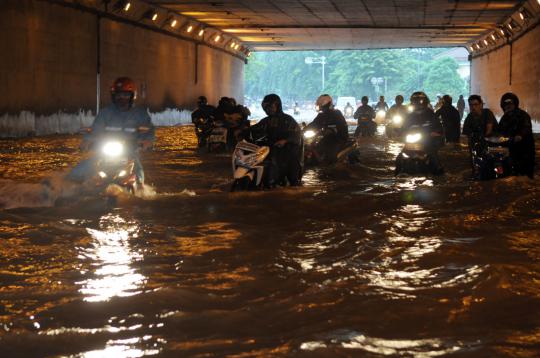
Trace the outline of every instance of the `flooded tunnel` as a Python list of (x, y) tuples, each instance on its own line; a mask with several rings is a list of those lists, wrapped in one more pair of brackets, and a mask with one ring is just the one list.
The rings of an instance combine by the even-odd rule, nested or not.
[[(395, 159), (404, 146), (399, 140), (385, 137), (382, 124), (373, 137), (358, 139), (358, 162), (305, 168), (301, 186), (231, 193), (231, 153), (210, 153), (198, 147), (190, 115), (200, 94), (214, 104), (224, 95), (244, 100), (244, 72), (254, 53), (268, 51), (396, 49), (427, 47), (466, 48), (470, 65), (470, 94), (479, 94), (499, 119), (503, 114), (498, 102), (505, 91), (518, 94), (521, 108), (540, 121), (540, 1), (413, 0), (397, 1), (350, 0), (246, 1), (3, 0), (0, 4), (0, 139), (0, 347), (6, 356), (265, 356), (535, 356), (539, 354), (540, 310), (540, 193), (538, 165), (534, 177), (516, 176), (487, 181), (472, 180), (467, 137), (440, 149), (440, 158), (446, 169), (445, 175), (394, 176)], [(104, 196), (65, 178), (84, 157), (82, 128), (88, 127), (111, 104), (110, 85), (121, 75), (132, 78), (138, 89), (136, 104), (146, 109), (156, 129), (153, 150), (140, 154), (147, 184), (140, 196), (121, 193), (112, 205)]]

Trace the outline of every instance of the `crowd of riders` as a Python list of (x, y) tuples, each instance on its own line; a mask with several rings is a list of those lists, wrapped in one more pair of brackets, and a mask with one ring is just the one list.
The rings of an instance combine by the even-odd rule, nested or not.
[[(457, 143), (461, 134), (468, 136), (470, 147), (475, 140), (495, 136), (506, 137), (514, 174), (534, 177), (535, 148), (531, 118), (520, 106), (519, 98), (514, 93), (505, 93), (499, 101), (504, 114), (498, 122), (492, 112), (485, 107), (480, 95), (471, 95), (468, 99), (469, 111), (461, 127), (465, 107), (462, 96), (454, 108), (450, 95), (442, 96), (436, 112), (432, 107), (426, 93), (416, 92), (410, 96), (410, 104), (405, 106), (403, 95), (396, 96), (394, 105), (389, 108), (382, 95), (374, 110), (368, 103), (368, 98), (364, 96), (353, 116), (358, 121), (354, 137), (369, 136), (375, 134), (377, 110), (385, 113), (387, 134), (403, 140), (404, 133), (413, 126), (427, 127), (426, 151), (435, 169), (433, 174), (442, 174), (443, 169), (436, 152), (445, 143)], [(247, 107), (237, 104), (234, 98), (222, 97), (214, 108), (203, 95), (198, 98), (196, 110), (192, 112), (192, 121), (195, 126), (199, 146), (204, 147), (212, 130), (217, 127), (226, 128), (226, 149), (231, 150), (241, 141), (255, 142), (260, 141), (271, 149), (266, 163), (269, 167), (263, 184), (268, 187), (287, 184), (300, 185), (304, 163), (304, 133), (311, 132), (321, 134), (317, 144), (326, 148), (325, 162), (335, 162), (337, 156), (351, 141), (346, 120), (340, 110), (335, 109), (331, 96), (324, 94), (317, 99), (316, 106), (318, 113), (311, 123), (301, 127), (294, 118), (284, 112), (280, 97), (274, 93), (264, 97), (261, 106), (266, 114), (256, 125), (250, 125), (249, 117), (251, 113)], [(136, 106), (137, 91), (135, 82), (125, 76), (116, 80), (111, 87), (112, 104), (100, 111), (93, 124), (90, 132), (82, 142), (81, 149), (89, 149), (98, 137), (109, 131), (124, 132), (136, 137), (142, 149), (150, 148), (155, 138), (154, 127), (146, 110)], [(90, 157), (75, 167), (69, 176), (75, 180), (84, 178), (96, 160)], [(134, 173), (141, 186), (144, 181), (144, 174), (138, 156), (134, 154)], [(138, 131), (142, 127), (146, 127), (144, 131)]]

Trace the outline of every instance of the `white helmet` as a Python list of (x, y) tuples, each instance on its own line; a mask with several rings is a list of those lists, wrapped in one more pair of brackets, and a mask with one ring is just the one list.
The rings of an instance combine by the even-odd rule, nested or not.
[(325, 107), (328, 107), (328, 109), (332, 109), (333, 107), (333, 101), (331, 96), (327, 94), (322, 94), (324, 95), (319, 96), (316, 102), (317, 109), (320, 111)]

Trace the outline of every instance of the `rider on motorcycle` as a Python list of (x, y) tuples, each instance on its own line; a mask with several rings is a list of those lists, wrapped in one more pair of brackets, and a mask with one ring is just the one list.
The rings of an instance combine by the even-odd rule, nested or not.
[(425, 151), (430, 158), (431, 164), (434, 168), (434, 174), (443, 174), (444, 170), (441, 165), (438, 155), (438, 150), (442, 142), (443, 129), (442, 125), (431, 108), (428, 107), (429, 99), (424, 92), (414, 92), (411, 96), (410, 100), (413, 110), (406, 118), (403, 125), (403, 130), (405, 134), (411, 126), (417, 126), (421, 127), (427, 125), (429, 131), (428, 135), (429, 139), (426, 145)]
[[(121, 77), (116, 79), (110, 89), (112, 104), (104, 108), (99, 112), (94, 121), (91, 128), (91, 132), (83, 138), (81, 145), (81, 150), (88, 150), (98, 140), (106, 134), (118, 134), (123, 133), (135, 136), (133, 140), (138, 142), (143, 150), (151, 148), (155, 139), (155, 130), (150, 117), (146, 109), (141, 107), (133, 106), (137, 96), (137, 89), (134, 81), (127, 77)], [(90, 178), (92, 171), (97, 159), (94, 155), (88, 159), (81, 161), (72, 171), (67, 177), (77, 181), (83, 181)], [(144, 185), (144, 172), (137, 153), (133, 153), (135, 162), (134, 171), (137, 177), (137, 181), (140, 185)], [(146, 128), (145, 132), (139, 133), (138, 129), (142, 127)]]
[(444, 95), (442, 98), (442, 104), (440, 108), (435, 112), (436, 116), (441, 119), (444, 129), (445, 137), (447, 142), (452, 143), (458, 143), (460, 136), (460, 130), (461, 122), (459, 112), (452, 104), (452, 97), (449, 95)]
[(376, 112), (381, 111), (388, 111), (388, 105), (385, 101), (385, 97), (384, 96), (380, 96), (379, 98), (379, 102), (375, 105), (375, 110)]
[(265, 137), (265, 142), (270, 148), (270, 153), (267, 159), (269, 160), (268, 167), (265, 173), (264, 183), (266, 187), (273, 187), (278, 184), (283, 186), (286, 178), (290, 185), (299, 185), (302, 174), (302, 140), (300, 127), (293, 117), (283, 112), (281, 98), (275, 94), (268, 94), (262, 101), (261, 105), (267, 116), (251, 127), (251, 132), (254, 139)]
[[(390, 108), (386, 113), (385, 118), (387, 122), (387, 133), (391, 135), (397, 134), (399, 133), (394, 133), (390, 134), (389, 132), (392, 131), (399, 132), (408, 113), (407, 107), (403, 105), (404, 99), (403, 95), (397, 95), (395, 98), (395, 104), (390, 107)], [(392, 130), (388, 129), (392, 128)]]
[(361, 101), (362, 105), (358, 107), (354, 114), (353, 118), (358, 120), (358, 125), (354, 135), (356, 137), (360, 136), (362, 129), (363, 124), (360, 122), (367, 121), (367, 125), (370, 127), (370, 131), (374, 132), (376, 128), (376, 125), (374, 121), (375, 117), (375, 112), (372, 107), (368, 105), (369, 100), (367, 96), (362, 96)]
[(535, 160), (535, 148), (534, 137), (532, 133), (532, 126), (531, 119), (528, 113), (519, 108), (519, 99), (514, 93), (506, 93), (501, 97), (500, 104), (504, 112), (499, 124), (499, 132), (506, 137), (511, 138), (509, 148), (510, 155), (514, 168), (517, 174), (526, 175), (533, 179)]
[(236, 145), (238, 141), (240, 141), (248, 136), (250, 123), (247, 117), (251, 114), (248, 108), (237, 104), (235, 98), (222, 97), (219, 102), (215, 114), (215, 122), (220, 126), (227, 128), (227, 147), (232, 150)]
[(332, 97), (328, 94), (324, 94), (319, 96), (316, 102), (316, 105), (319, 110), (319, 112), (315, 119), (307, 126), (306, 130), (312, 129), (313, 130), (326, 132), (320, 144), (326, 151), (329, 155), (325, 159), (333, 163), (336, 159), (337, 153), (344, 147), (348, 139), (348, 126), (344, 117), (340, 110), (334, 109)]
[(493, 113), (488, 109), (483, 107), (483, 103), (482, 98), (478, 95), (471, 95), (468, 99), (470, 113), (467, 116), (464, 122), (462, 133), (469, 137), (469, 145), (472, 145), (471, 141), (478, 137), (484, 138), (493, 135), (497, 130), (497, 122)]
[(214, 120), (214, 116), (216, 108), (214, 106), (208, 105), (206, 96), (199, 96), (197, 102), (197, 109), (193, 111), (191, 115), (192, 121), (195, 127), (195, 132), (197, 136), (198, 142), (199, 147), (206, 145), (206, 136), (210, 133), (204, 133), (210, 131)]

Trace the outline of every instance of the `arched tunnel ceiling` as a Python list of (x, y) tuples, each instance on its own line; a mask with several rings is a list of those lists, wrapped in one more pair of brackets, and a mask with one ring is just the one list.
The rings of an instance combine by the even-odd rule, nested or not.
[(463, 46), (474, 41), (487, 32), (494, 29), (520, 8), (524, 1), (433, 0), (193, 0), (155, 0), (147, 2), (193, 18), (235, 36), (252, 49), (257, 51), (276, 50), (390, 48), (407, 47), (442, 47)]

